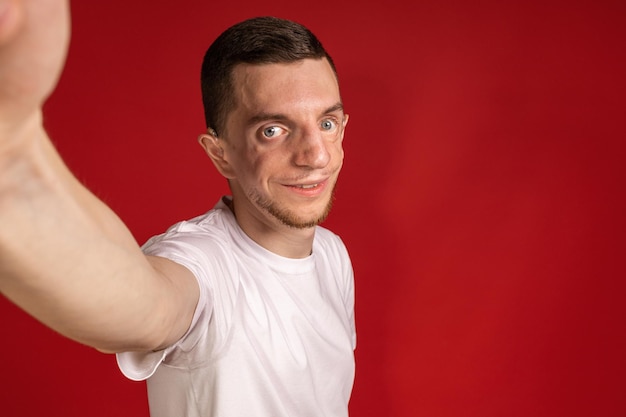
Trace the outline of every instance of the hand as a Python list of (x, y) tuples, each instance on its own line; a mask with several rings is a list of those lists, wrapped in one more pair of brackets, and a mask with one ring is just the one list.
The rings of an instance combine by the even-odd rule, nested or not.
[(70, 25), (68, 0), (0, 0), (0, 141), (8, 139), (6, 134), (19, 127), (39, 111), (44, 102), (54, 89), (63, 66), (69, 40)]

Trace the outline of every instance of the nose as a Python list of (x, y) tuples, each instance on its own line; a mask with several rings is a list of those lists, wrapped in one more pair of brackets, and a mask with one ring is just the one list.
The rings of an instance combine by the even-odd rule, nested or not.
[(314, 169), (318, 169), (326, 167), (330, 161), (331, 157), (329, 150), (330, 143), (321, 131), (317, 128), (301, 132), (300, 138), (295, 142), (294, 157), (293, 157), (295, 165)]

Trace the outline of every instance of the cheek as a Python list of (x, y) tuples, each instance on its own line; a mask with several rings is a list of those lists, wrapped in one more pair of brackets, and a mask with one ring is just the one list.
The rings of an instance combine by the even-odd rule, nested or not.
[(245, 158), (242, 158), (242, 163), (240, 167), (250, 182), (256, 182), (260, 183), (265, 182), (265, 180), (276, 172), (280, 167), (280, 160), (285, 160), (285, 158), (281, 158), (278, 153), (266, 152), (259, 152), (257, 149), (253, 149), (247, 154)]
[(339, 165), (342, 165), (344, 157), (344, 151), (341, 140), (334, 146), (333, 153), (334, 154), (336, 160)]
[(262, 159), (257, 148), (245, 146), (234, 147), (234, 146), (229, 149), (230, 162), (236, 172), (238, 178), (253, 177), (258, 170), (258, 168), (262, 163)]

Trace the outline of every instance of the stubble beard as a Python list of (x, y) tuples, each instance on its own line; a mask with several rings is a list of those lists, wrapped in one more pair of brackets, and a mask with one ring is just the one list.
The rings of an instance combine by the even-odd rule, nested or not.
[(291, 210), (286, 209), (276, 202), (264, 197), (253, 191), (249, 194), (249, 198), (261, 209), (268, 213), (282, 224), (289, 227), (297, 229), (306, 229), (314, 227), (322, 223), (328, 216), (331, 210), (335, 196), (335, 187), (334, 185), (329, 199), (322, 213), (317, 217), (310, 219), (304, 219), (295, 212)]

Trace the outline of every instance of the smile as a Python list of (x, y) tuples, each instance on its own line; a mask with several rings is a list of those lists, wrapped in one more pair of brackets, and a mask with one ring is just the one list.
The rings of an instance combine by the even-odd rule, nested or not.
[(323, 180), (313, 183), (291, 184), (285, 184), (285, 186), (300, 195), (304, 196), (313, 197), (319, 195), (324, 192), (327, 184), (327, 180)]
[(318, 183), (314, 184), (309, 184), (297, 185), (294, 187), (305, 189), (311, 189), (316, 187), (320, 184)]

